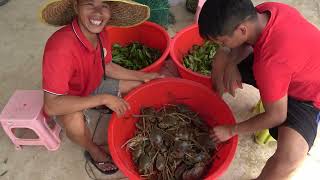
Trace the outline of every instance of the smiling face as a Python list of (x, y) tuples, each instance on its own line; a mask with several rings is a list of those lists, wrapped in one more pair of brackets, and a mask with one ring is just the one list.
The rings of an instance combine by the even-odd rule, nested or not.
[(105, 26), (108, 22), (110, 18), (111, 14), (109, 5), (106, 3), (102, 2), (102, 0), (76, 0), (75, 4), (74, 5), (75, 10), (78, 16), (79, 25), (81, 29), (85, 35), (94, 35), (101, 32), (104, 28)]

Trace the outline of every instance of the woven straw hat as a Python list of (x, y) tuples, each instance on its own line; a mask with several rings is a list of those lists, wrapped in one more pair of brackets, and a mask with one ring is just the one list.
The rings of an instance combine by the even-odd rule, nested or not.
[[(130, 0), (103, 0), (103, 2), (107, 2), (110, 6), (111, 12), (111, 17), (107, 25), (117, 26), (124, 27), (128, 27), (137, 25), (147, 20), (150, 16), (150, 9), (148, 6), (137, 3)], [(48, 24), (56, 26), (61, 26), (65, 25), (70, 24), (76, 15), (75, 10), (74, 12), (73, 4), (75, 0), (52, 0), (42, 8), (40, 12), (40, 17), (42, 21)]]

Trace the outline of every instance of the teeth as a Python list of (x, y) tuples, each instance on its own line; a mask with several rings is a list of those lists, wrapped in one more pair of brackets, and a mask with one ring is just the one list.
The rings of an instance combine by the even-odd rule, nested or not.
[(97, 26), (101, 24), (103, 22), (100, 20), (92, 20), (91, 18), (90, 22), (95, 25), (97, 25)]

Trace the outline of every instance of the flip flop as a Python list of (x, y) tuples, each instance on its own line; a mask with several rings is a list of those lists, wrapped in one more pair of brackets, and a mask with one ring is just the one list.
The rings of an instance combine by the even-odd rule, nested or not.
[[(94, 160), (88, 151), (86, 151), (85, 150), (84, 155), (86, 159), (87, 160), (91, 162), (100, 172), (104, 174), (109, 175), (116, 173), (119, 169), (118, 168), (112, 161), (112, 159), (110, 155), (108, 155), (108, 157), (110, 160), (99, 162)], [(101, 169), (100, 169), (99, 165), (107, 165), (105, 164), (110, 164), (107, 166), (112, 167), (114, 167), (109, 169), (111, 170), (105, 170), (105, 171)]]

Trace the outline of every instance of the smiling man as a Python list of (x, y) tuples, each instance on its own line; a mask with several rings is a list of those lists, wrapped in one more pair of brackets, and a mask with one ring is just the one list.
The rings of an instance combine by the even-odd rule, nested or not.
[(131, 1), (121, 0), (63, 0), (53, 2), (45, 7), (42, 12), (42, 19), (49, 24), (57, 26), (64, 26), (52, 35), (47, 42), (44, 52), (43, 63), (43, 90), (45, 91), (44, 100), (44, 111), (50, 116), (57, 116), (62, 124), (68, 137), (74, 142), (82, 147), (86, 150), (85, 155), (100, 171), (106, 174), (111, 174), (119, 170), (113, 163), (111, 157), (99, 147), (92, 142), (90, 132), (85, 123), (83, 111), (87, 109), (99, 106), (106, 106), (115, 112), (119, 116), (123, 115), (130, 107), (128, 103), (122, 99), (119, 95), (128, 92), (142, 83), (153, 79), (163, 77), (156, 73), (146, 73), (128, 70), (112, 63), (111, 49), (111, 45), (108, 39), (108, 35), (104, 29), (106, 25), (121, 26), (121, 27), (132, 26), (142, 23), (149, 17), (150, 11), (148, 7)]

